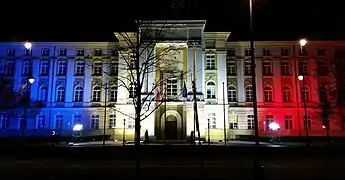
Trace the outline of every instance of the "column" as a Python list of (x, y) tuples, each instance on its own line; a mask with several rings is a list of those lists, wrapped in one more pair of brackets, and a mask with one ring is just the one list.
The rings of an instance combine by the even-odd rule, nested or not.
[(274, 102), (282, 103), (282, 87), (281, 82), (282, 78), (281, 73), (280, 62), (277, 58), (277, 60), (273, 60), (272, 64), (273, 72), (273, 92), (274, 98), (273, 96)]
[(237, 95), (238, 95), (237, 99), (239, 103), (245, 103), (245, 98), (244, 75), (244, 60), (242, 59), (238, 59), (236, 60), (237, 70)]

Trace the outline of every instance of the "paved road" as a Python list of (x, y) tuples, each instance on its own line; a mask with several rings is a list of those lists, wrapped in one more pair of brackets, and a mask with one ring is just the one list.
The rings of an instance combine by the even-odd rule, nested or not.
[[(99, 177), (130, 178), (134, 178), (135, 162), (133, 159), (121, 160), (86, 160), (56, 159), (52, 158), (48, 159), (31, 159), (21, 160), (12, 158), (3, 158), (0, 162), (0, 172), (4, 175), (14, 175), (14, 178), (22, 177), (35, 176), (42, 177), (48, 173), (54, 176), (55, 178), (78, 177), (95, 174)], [(345, 157), (335, 158), (324, 157), (316, 158), (284, 158), (283, 156), (280, 158), (265, 158), (261, 160), (264, 167), (264, 174), (267, 179), (300, 179), (315, 178), (338, 179), (343, 179), (345, 176), (343, 172), (345, 171)], [(141, 164), (142, 176), (145, 178), (164, 178), (162, 179), (173, 178), (183, 179), (198, 178), (201, 176), (200, 159), (195, 157), (187, 158), (175, 158), (160, 157), (154, 158), (142, 158)], [(205, 157), (203, 162), (204, 168), (204, 176), (210, 178), (231, 178), (248, 179), (253, 173), (253, 160), (250, 158), (227, 158)], [(23, 172), (22, 169), (31, 174), (19, 173), (14, 174), (11, 172)]]

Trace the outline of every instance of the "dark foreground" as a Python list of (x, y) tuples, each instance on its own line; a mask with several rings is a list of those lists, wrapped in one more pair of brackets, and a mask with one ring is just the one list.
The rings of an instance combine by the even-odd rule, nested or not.
[[(31, 148), (27, 147), (22, 149), (14, 148), (3, 148), (1, 154), (0, 169), (3, 179), (35, 178), (41, 179), (82, 178), (89, 177), (123, 179), (135, 178), (135, 150), (133, 147), (121, 148), (110, 147), (106, 148)], [(183, 179), (200, 178), (203, 171), (203, 177), (208, 178), (224, 178), (247, 179), (253, 176), (253, 161), (256, 149), (252, 147), (230, 147), (226, 149), (223, 147), (217, 147), (200, 149), (189, 147), (143, 147), (141, 150), (141, 168), (142, 178), (159, 179)], [(318, 179), (322, 178), (329, 179), (343, 179), (345, 170), (345, 160), (344, 149), (340, 148), (260, 148), (261, 163), (264, 165), (263, 174), (266, 179)], [(203, 160), (203, 169), (201, 172), (201, 160)]]

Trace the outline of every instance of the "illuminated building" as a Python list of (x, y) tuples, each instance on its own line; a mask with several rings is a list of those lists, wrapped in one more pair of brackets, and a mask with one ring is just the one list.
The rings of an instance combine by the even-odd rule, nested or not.
[[(12, 90), (18, 94), (23, 90), (26, 79), (31, 67), (35, 81), (30, 87), (30, 105), (27, 110), (27, 127), (24, 133), (28, 136), (42, 136), (49, 135), (52, 129), (63, 135), (71, 135), (74, 124), (79, 123), (83, 124), (84, 135), (102, 135), (104, 124), (104, 111), (105, 91), (104, 87), (98, 87), (96, 82), (100, 80), (108, 84), (107, 95), (106, 134), (121, 140), (124, 125), (126, 129), (126, 140), (133, 139), (134, 127), (134, 120), (127, 116), (134, 116), (134, 107), (130, 98), (131, 94), (125, 88), (116, 86), (116, 81), (104, 81), (106, 76), (101, 69), (116, 74), (125, 73), (118, 69), (110, 69), (102, 64), (102, 60), (116, 59), (116, 54), (110, 42), (34, 42), (31, 51), (24, 50), (23, 42), (13, 42), (11, 43), (0, 43), (0, 70), (2, 81), (7, 80), (6, 88)], [(276, 134), (283, 136), (303, 136), (305, 132), (303, 122), (303, 107), (301, 83), (296, 77), (303, 72), (305, 76), (306, 89), (303, 93), (307, 100), (308, 122), (310, 126), (309, 135), (314, 136), (325, 136), (326, 132), (321, 121), (320, 98), (320, 90), (334, 81), (329, 72), (330, 62), (338, 58), (337, 51), (342, 48), (345, 42), (310, 41), (302, 50), (297, 41), (258, 41), (255, 45), (258, 108), (259, 116), (259, 128), (261, 136)], [(198, 41), (194, 50), (194, 43), (186, 41), (177, 58), (182, 59), (184, 64), (181, 70), (193, 66), (194, 54), (196, 50), (197, 68), (197, 79), (196, 83), (201, 136), (206, 137), (209, 119), (211, 139), (215, 141), (223, 140), (224, 117), (223, 102), (226, 107), (225, 118), (228, 139), (236, 139), (240, 135), (253, 135), (254, 123), (252, 112), (251, 69), (249, 61), (249, 42), (240, 42), (228, 41), (231, 32), (204, 32), (205, 21), (179, 21), (181, 25), (180, 30), (198, 29), (189, 35)], [(187, 97), (181, 96), (174, 100), (166, 103), (167, 107), (163, 104), (141, 124), (142, 137), (147, 129), (149, 135), (159, 139), (164, 139), (165, 127), (168, 132), (167, 139), (187, 139), (193, 129), (193, 103), (191, 99), (191, 76), (187, 76), (174, 82), (170, 82), (179, 95), (185, 85), (188, 92)], [(23, 117), (23, 107), (19, 106), (3, 108), (10, 103), (2, 98), (2, 108), (0, 118), (0, 136), (19, 136), (21, 132), (20, 123)], [(336, 115), (331, 115), (330, 136), (345, 136), (340, 116)], [(279, 132), (269, 130), (268, 125), (273, 122), (279, 124), (281, 128)], [(93, 67), (87, 67), (82, 63), (84, 59), (92, 59), (96, 61)], [(152, 84), (155, 74), (149, 74), (146, 82), (147, 88)], [(6, 99), (17, 99), (21, 96), (11, 97), (11, 91), (5, 93)], [(225, 85), (225, 103), (223, 100), (223, 81)]]

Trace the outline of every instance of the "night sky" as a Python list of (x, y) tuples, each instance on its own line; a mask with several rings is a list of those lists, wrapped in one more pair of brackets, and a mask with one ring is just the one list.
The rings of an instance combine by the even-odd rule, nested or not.
[[(21, 2), (15, 1), (6, 6), (1, 17), (4, 24), (0, 38), (3, 41), (22, 41), (26, 40), (35, 41), (112, 41), (114, 31), (130, 30), (132, 19), (203, 19), (207, 20), (206, 31), (228, 31), (232, 32), (230, 40), (248, 40), (249, 26), (249, 11), (248, 0), (212, 0), (208, 1), (186, 0), (142, 0), (138, 2), (128, 0), (126, 1), (116, 1), (112, 0), (104, 1), (101, 0), (97, 1), (69, 1)], [(342, 8), (342, 1), (338, 0), (329, 0), (325, 1), (317, 0), (254, 0), (254, 28), (256, 40), (294, 40), (302, 37), (306, 37), (311, 40), (345, 40), (345, 12)], [(173, 9), (170, 4), (176, 4)]]

